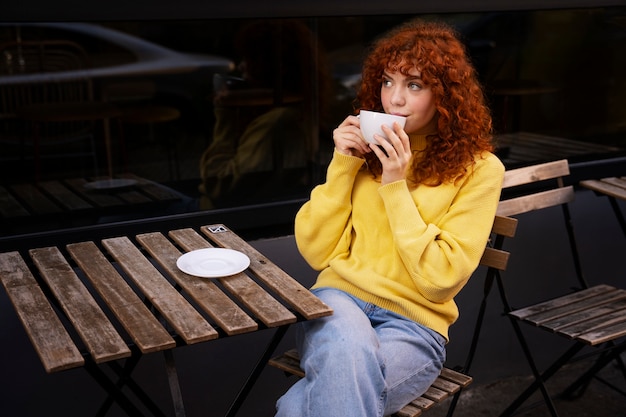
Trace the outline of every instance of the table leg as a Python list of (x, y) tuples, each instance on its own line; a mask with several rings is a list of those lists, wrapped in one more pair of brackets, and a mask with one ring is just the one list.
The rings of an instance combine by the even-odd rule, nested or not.
[(96, 364), (91, 360), (87, 359), (85, 362), (85, 369), (100, 385), (108, 394), (108, 395), (95, 416), (101, 417), (105, 416), (113, 402), (117, 402), (128, 416), (135, 416), (142, 417), (147, 415), (139, 409), (121, 389), (126, 385), (152, 415), (158, 417), (166, 417), (159, 407), (141, 388), (130, 376), (140, 359), (141, 355), (134, 355), (125, 361), (123, 368), (118, 362), (108, 362), (109, 367), (113, 370), (118, 378), (116, 382), (111, 378)]
[(626, 236), (626, 221), (624, 218), (623, 214), (615, 197), (609, 196), (608, 197), (611, 205), (622, 230), (625, 236)]
[[(143, 417), (144, 415), (130, 400), (121, 390), (121, 388), (114, 384), (110, 378), (100, 369), (98, 365), (89, 360), (85, 362), (84, 368), (119, 405), (125, 411), (128, 416), (134, 416)], [(105, 415), (107, 410), (101, 408), (98, 413), (99, 416), (104, 411)]]
[(245, 400), (266, 365), (290, 326), (286, 325), (278, 328), (267, 346), (265, 351), (258, 361), (241, 389), (233, 401), (225, 417), (234, 417)]
[(168, 379), (168, 384), (170, 388), (171, 395), (173, 402), (176, 417), (185, 417), (185, 410), (181, 391), (172, 350), (166, 350), (162, 353), (164, 353), (166, 364), (166, 368)]

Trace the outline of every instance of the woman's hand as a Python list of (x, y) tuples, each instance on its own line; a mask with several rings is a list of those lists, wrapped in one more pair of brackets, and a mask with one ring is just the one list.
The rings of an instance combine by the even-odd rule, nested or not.
[(381, 161), (383, 170), (381, 181), (382, 185), (401, 180), (406, 178), (406, 172), (412, 156), (410, 141), (408, 135), (398, 123), (394, 121), (393, 130), (383, 124), (382, 129), (389, 140), (377, 135), (374, 136), (379, 143), (378, 145), (374, 144), (369, 145)]
[(336, 150), (345, 155), (361, 157), (365, 154), (371, 152), (371, 150), (361, 133), (359, 117), (350, 115), (333, 131), (333, 138)]

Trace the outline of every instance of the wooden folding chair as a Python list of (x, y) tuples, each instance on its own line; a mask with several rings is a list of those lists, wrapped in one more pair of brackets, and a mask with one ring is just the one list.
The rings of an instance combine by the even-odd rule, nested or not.
[[(540, 390), (544, 400), (552, 416), (559, 416), (546, 386), (545, 382), (586, 346), (597, 346), (608, 343), (608, 349), (604, 351), (591, 369), (564, 391), (563, 395), (571, 395), (581, 392), (597, 372), (613, 360), (617, 359), (626, 375), (626, 371), (618, 356), (626, 347), (625, 342), (615, 345), (616, 340), (626, 334), (626, 292), (606, 285), (589, 286), (583, 275), (568, 205), (574, 198), (573, 185), (565, 186), (563, 179), (570, 173), (567, 159), (506, 171), (503, 186), (503, 198), (499, 204), (498, 215), (512, 216), (541, 209), (560, 206), (568, 235), (578, 289), (574, 292), (537, 305), (514, 310), (509, 303), (500, 271), (494, 274), (504, 308), (536, 380), (501, 414), (506, 417), (513, 414), (535, 391)], [(574, 342), (572, 346), (542, 373), (537, 367), (531, 350), (521, 329), (520, 322), (531, 324)], [(486, 282), (483, 301), (473, 336), (469, 354), (463, 371), (468, 373), (475, 353), (487, 299), (493, 282)], [(447, 416), (452, 416), (458, 399), (456, 394)]]
[[(398, 417), (415, 417), (430, 409), (469, 385), (472, 381), (472, 377), (451, 368), (444, 368), (437, 379), (426, 392), (407, 405), (393, 416)], [(517, 224), (517, 219), (504, 216), (496, 216), (492, 229), (492, 235), (479, 264), (487, 268), (487, 275), (491, 276), (506, 269), (510, 253), (500, 248), (505, 237), (514, 237)], [(269, 364), (289, 374), (304, 377), (304, 372), (299, 365), (299, 356), (297, 350), (291, 350), (270, 360)]]

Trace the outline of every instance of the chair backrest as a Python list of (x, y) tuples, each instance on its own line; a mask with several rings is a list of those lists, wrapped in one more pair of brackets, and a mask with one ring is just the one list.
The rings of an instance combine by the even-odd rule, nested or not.
[(565, 184), (564, 178), (570, 174), (569, 165), (566, 159), (539, 164), (505, 171), (503, 185), (503, 195), (497, 210), (497, 216), (513, 216), (541, 209), (560, 206), (562, 210), (565, 227), (567, 232), (577, 278), (582, 288), (587, 288), (588, 284), (584, 278), (568, 205), (575, 197), (574, 186)]
[(489, 244), (486, 248), (480, 261), (480, 265), (492, 269), (502, 271), (506, 269), (509, 260), (510, 252), (503, 250), (502, 245), (504, 239), (514, 237), (518, 221), (517, 219), (510, 217), (496, 215), (492, 228), (492, 237), (489, 242)]
[(498, 207), (497, 214), (503, 216), (517, 215), (535, 210), (570, 203), (574, 198), (574, 191), (573, 186), (564, 186), (563, 177), (569, 175), (569, 167), (567, 159), (509, 170), (505, 172), (502, 188), (504, 192), (533, 184), (539, 186), (549, 180), (553, 181), (539, 191), (533, 192), (521, 190), (517, 196), (507, 199), (504, 195)]

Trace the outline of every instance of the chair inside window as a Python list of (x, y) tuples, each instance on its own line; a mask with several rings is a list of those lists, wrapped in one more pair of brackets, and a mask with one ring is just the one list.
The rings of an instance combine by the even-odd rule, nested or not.
[[(503, 198), (499, 204), (498, 215), (511, 216), (552, 207), (561, 208), (570, 247), (575, 274), (571, 277), (574, 290), (564, 290), (565, 295), (544, 302), (518, 309), (513, 308), (508, 299), (505, 282), (499, 270), (493, 275), (504, 307), (504, 312), (511, 322), (517, 339), (535, 378), (533, 383), (515, 399), (501, 415), (508, 416), (517, 411), (533, 393), (539, 390), (551, 415), (557, 417), (558, 413), (551, 396), (546, 386), (546, 381), (588, 347), (598, 348), (595, 363), (561, 394), (565, 397), (574, 397), (581, 394), (600, 369), (615, 360), (626, 377), (626, 369), (619, 356), (626, 348), (626, 342), (620, 341), (626, 333), (626, 291), (602, 284), (589, 287), (583, 274), (568, 205), (574, 198), (573, 185), (564, 186), (564, 177), (570, 174), (567, 159), (506, 171), (503, 187)], [(535, 357), (526, 339), (521, 323), (529, 324), (571, 341), (571, 347), (542, 372), (536, 364)], [(489, 279), (485, 282), (484, 293), (469, 352), (463, 371), (469, 373), (476, 351), (488, 297), (494, 281)], [(453, 400), (447, 415), (452, 416), (459, 397), (458, 393)]]
[[(472, 377), (455, 369), (445, 367), (438, 378), (425, 393), (411, 402), (394, 415), (394, 417), (415, 417), (441, 403), (472, 383)], [(495, 274), (506, 269), (510, 253), (501, 248), (505, 238), (511, 238), (515, 235), (517, 224), (517, 219), (504, 216), (496, 216), (493, 224), (491, 237), (480, 261), (480, 265), (485, 268), (488, 280), (492, 280)], [(270, 360), (269, 364), (284, 371), (288, 374), (303, 377), (304, 373), (299, 365), (299, 356), (297, 350), (291, 350)]]
[[(23, 168), (25, 177), (35, 171), (35, 177), (40, 177), (46, 160), (56, 160), (57, 167), (73, 168), (78, 162), (83, 171), (96, 175), (98, 171), (94, 133), (94, 124), (98, 117), (84, 117), (88, 104), (95, 102), (92, 81), (84, 72), (90, 65), (86, 52), (76, 43), (63, 40), (29, 41), (17, 40), (0, 44), (0, 145), (2, 149), (2, 161), (13, 168), (13, 173)], [(28, 168), (27, 161), (32, 161), (34, 170)]]

